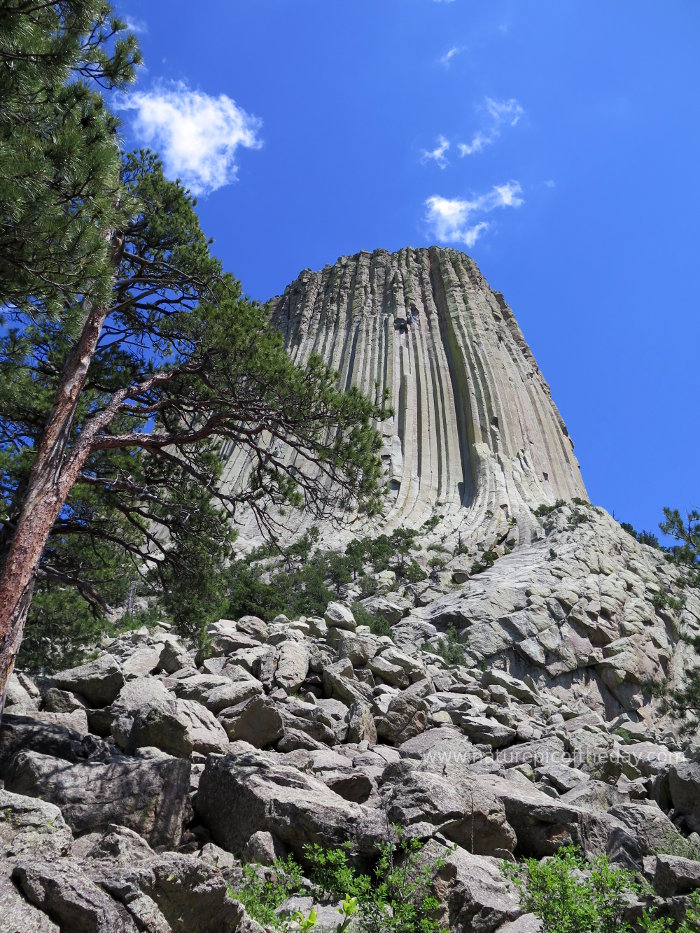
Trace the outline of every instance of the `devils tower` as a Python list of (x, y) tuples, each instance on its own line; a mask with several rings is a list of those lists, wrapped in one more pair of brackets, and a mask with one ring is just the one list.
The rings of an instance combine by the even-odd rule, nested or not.
[[(435, 516), (439, 519), (441, 536), (487, 539), (511, 524), (520, 541), (529, 541), (533, 530), (532, 511), (543, 503), (587, 497), (570, 437), (543, 376), (503, 295), (490, 287), (471, 258), (453, 249), (407, 248), (391, 254), (381, 249), (344, 258), (316, 273), (305, 269), (283, 294), (269, 301), (271, 315), (294, 361), (302, 364), (314, 353), (339, 372), (342, 387), (354, 386), (378, 401), (385, 396), (394, 414), (380, 425), (388, 487), (382, 530), (389, 531), (402, 525), (417, 528)], [(235, 486), (246, 478), (245, 456), (231, 451), (224, 479)]]

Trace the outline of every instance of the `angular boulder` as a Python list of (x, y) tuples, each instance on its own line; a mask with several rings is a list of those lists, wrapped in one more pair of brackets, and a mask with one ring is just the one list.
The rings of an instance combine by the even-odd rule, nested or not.
[(139, 833), (153, 846), (160, 845), (174, 847), (179, 843), (188, 802), (190, 762), (156, 753), (148, 757), (122, 757), (106, 763), (87, 761), (73, 764), (31, 751), (15, 754), (6, 777), (6, 789), (11, 792), (44, 799), (59, 807), (65, 820), (77, 835), (107, 829), (112, 822), (125, 826)]
[(48, 680), (53, 686), (79, 694), (93, 706), (106, 706), (115, 700), (125, 682), (124, 674), (117, 660), (110, 654), (105, 654), (92, 661), (71, 669), (53, 674)]
[(324, 847), (337, 847), (349, 839), (360, 852), (370, 855), (385, 829), (380, 813), (345, 800), (320, 781), (292, 767), (275, 764), (263, 754), (251, 752), (209, 758), (200, 780), (195, 802), (196, 812), (217, 843), (235, 854), (240, 854), (251, 836), (258, 831), (268, 831), (297, 855), (301, 855), (305, 843), (317, 843)]

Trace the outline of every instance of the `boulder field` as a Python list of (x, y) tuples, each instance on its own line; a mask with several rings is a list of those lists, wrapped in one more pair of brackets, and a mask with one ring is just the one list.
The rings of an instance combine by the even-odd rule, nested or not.
[[(0, 733), (0, 931), (189, 931), (262, 931), (234, 897), (244, 862), (271, 863), (275, 856), (293, 854), (302, 864), (305, 843), (334, 847), (350, 842), (353, 861), (367, 868), (394, 823), (422, 842), (424, 857), (444, 860), (434, 881), (447, 927), (456, 933), (537, 930), (535, 918), (523, 915), (516, 892), (501, 872), (504, 861), (522, 857), (544, 858), (570, 842), (591, 856), (603, 854), (647, 877), (660, 898), (674, 904), (700, 885), (699, 863), (678, 853), (693, 852), (700, 826), (700, 764), (666, 721), (632, 704), (607, 715), (602, 699), (592, 705), (555, 672), (548, 681), (527, 672), (511, 673), (496, 650), (491, 663), (448, 664), (429, 641), (416, 647), (437, 611), (398, 623), (394, 638), (375, 635), (342, 603), (330, 603), (323, 618), (221, 620), (210, 627), (208, 652), (194, 654), (165, 626), (128, 632), (105, 644), (96, 659), (45, 678), (14, 674)], [(328, 908), (320, 912), (316, 930), (336, 930), (340, 915)], [(458, 600), (446, 595), (440, 613)], [(552, 642), (551, 657), (564, 649)]]

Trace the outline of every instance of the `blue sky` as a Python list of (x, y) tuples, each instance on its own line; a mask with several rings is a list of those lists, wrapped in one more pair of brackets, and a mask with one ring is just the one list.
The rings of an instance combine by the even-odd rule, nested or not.
[(203, 0), (194, 7), (190, 0), (122, 0), (117, 8), (137, 29), (147, 65), (121, 106), (126, 145), (149, 145), (161, 153), (169, 170), (199, 192), (199, 215), (217, 253), (251, 296), (262, 301), (280, 292), (304, 267), (317, 268), (360, 250), (441, 244), (465, 249), (510, 303), (569, 427), (591, 499), (634, 526), (655, 529), (665, 503), (685, 509), (700, 505), (699, 324), (700, 166), (700, 6), (697, 0), (565, 0)]

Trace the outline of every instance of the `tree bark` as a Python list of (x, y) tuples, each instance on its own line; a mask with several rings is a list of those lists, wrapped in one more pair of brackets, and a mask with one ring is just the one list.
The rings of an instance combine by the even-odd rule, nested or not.
[[(97, 429), (97, 423), (90, 432), (83, 432), (71, 448), (70, 443), (72, 426), (76, 410), (109, 308), (86, 308), (82, 330), (66, 360), (60, 376), (53, 408), (41, 433), (16, 529), (0, 554), (0, 719), (4, 706), (5, 692), (19, 650), (31, 600), (36, 576), (48, 536), (91, 450), (90, 443)], [(122, 240), (113, 240), (112, 265), (117, 266), (122, 254)], [(104, 418), (94, 419), (102, 424)]]

